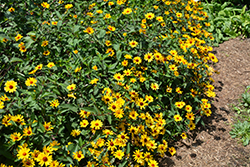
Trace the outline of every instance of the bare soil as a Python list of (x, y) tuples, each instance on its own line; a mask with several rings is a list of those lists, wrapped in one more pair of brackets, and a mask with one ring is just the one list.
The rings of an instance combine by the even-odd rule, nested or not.
[(240, 97), (245, 90), (246, 86), (250, 85), (250, 39), (243, 39), (237, 38), (225, 42), (214, 48), (213, 52), (217, 57), (219, 61), (214, 68), (220, 72), (220, 74), (216, 74), (212, 77), (215, 81), (214, 83), (216, 95), (217, 95), (212, 103), (212, 115), (204, 120), (205, 122), (205, 127), (201, 126), (197, 127), (195, 131), (191, 133), (188, 139), (177, 142), (175, 146), (177, 154), (171, 157), (169, 155), (160, 160), (160, 166), (165, 167), (201, 167), (244, 167), (242, 166), (250, 167), (250, 145), (245, 147), (240, 143), (238, 139), (232, 139), (229, 132), (232, 128), (235, 112), (231, 109), (230, 104), (237, 104)]

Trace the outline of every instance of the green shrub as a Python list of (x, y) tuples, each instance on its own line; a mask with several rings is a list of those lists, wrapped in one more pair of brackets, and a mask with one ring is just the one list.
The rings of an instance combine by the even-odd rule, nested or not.
[(248, 86), (245, 91), (242, 95), (242, 97), (239, 101), (239, 104), (235, 105), (233, 105), (233, 110), (237, 111), (236, 117), (235, 117), (237, 121), (232, 125), (233, 129), (229, 132), (232, 138), (240, 138), (240, 140), (243, 144), (245, 146), (249, 144), (250, 138), (250, 116), (249, 118), (250, 110), (250, 94), (249, 92), (250, 86)]
[(219, 61), (212, 53), (211, 41), (214, 37), (205, 30), (210, 25), (207, 21), (207, 13), (203, 11), (199, 2), (180, 0), (175, 1), (155, 0), (146, 1), (132, 0), (119, 0), (115, 1), (107, 0), (75, 1), (67, 2), (50, 0), (46, 2), (18, 0), (20, 1), (8, 1), (1, 5), (0, 11), (1, 15), (0, 43), (1, 67), (1, 117), (2, 123), (0, 127), (1, 154), (0, 161), (8, 165), (39, 166), (68, 166), (72, 165), (81, 166), (121, 166), (139, 165), (158, 166), (157, 157), (162, 156), (166, 153), (173, 155), (176, 153), (173, 144), (180, 136), (185, 139), (187, 130), (194, 130), (198, 122), (203, 123), (201, 117), (211, 115), (211, 106), (206, 97), (214, 97), (211, 75), (215, 72), (210, 64)]
[(249, 37), (250, 33), (250, 13), (249, 9), (247, 12), (247, 7), (246, 5), (242, 7), (240, 6), (234, 6), (232, 2), (227, 2), (221, 3), (213, 1), (214, 2), (208, 3), (201, 3), (204, 8), (208, 13), (209, 19), (208, 17), (209, 22), (211, 25), (209, 29), (208, 28), (208, 32), (213, 33), (215, 40), (214, 46), (218, 46), (218, 44), (223, 42), (229, 39), (234, 38), (240, 36), (243, 38)]

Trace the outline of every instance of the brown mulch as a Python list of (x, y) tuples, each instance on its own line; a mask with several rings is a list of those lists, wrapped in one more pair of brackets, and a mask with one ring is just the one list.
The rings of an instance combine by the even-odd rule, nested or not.
[(212, 115), (204, 120), (206, 127), (199, 126), (196, 130), (188, 139), (177, 142), (175, 146), (177, 153), (174, 157), (165, 156), (160, 162), (160, 166), (172, 167), (192, 167), (196, 166), (211, 167), (222, 167), (226, 166), (233, 167), (241, 167), (245, 166), (250, 167), (250, 145), (245, 147), (240, 143), (238, 139), (232, 139), (229, 132), (232, 128), (232, 125), (234, 121), (234, 116), (235, 112), (230, 108), (230, 104), (236, 104), (241, 95), (245, 90), (246, 86), (250, 85), (250, 39), (243, 39), (237, 38), (225, 42), (214, 48), (214, 53), (217, 57), (219, 61), (215, 66), (215, 70), (219, 70), (220, 74), (216, 74), (212, 77), (215, 81), (214, 83), (216, 95), (212, 104)]

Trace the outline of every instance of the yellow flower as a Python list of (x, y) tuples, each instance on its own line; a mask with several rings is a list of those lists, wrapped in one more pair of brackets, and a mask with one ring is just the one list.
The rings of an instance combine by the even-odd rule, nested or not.
[(71, 135), (74, 137), (78, 136), (79, 134), (80, 136), (81, 131), (79, 129), (75, 129), (71, 131)]
[(75, 72), (75, 73), (80, 71), (82, 68), (83, 67), (77, 67), (74, 72)]
[(12, 7), (7, 10), (10, 12), (14, 12), (16, 10)]
[(182, 139), (184, 139), (184, 141), (187, 137), (186, 133), (183, 132), (181, 135)]
[(182, 13), (176, 13), (176, 15), (178, 18), (182, 17)]
[(76, 50), (72, 51), (76, 54), (78, 53), (78, 50)]
[(112, 57), (115, 53), (113, 49), (112, 48), (108, 48), (106, 52), (106, 54), (110, 54), (108, 56)]
[(154, 58), (153, 54), (152, 53), (148, 53), (144, 55), (144, 59), (149, 62), (151, 62)]
[(35, 69), (37, 70), (41, 70), (43, 66), (43, 64), (40, 64), (36, 66)]
[(102, 10), (98, 10), (96, 11), (98, 14), (102, 14), (104, 12)]
[(123, 65), (121, 66), (127, 66), (128, 65), (128, 61), (127, 60), (123, 60), (121, 64)]
[(91, 68), (94, 70), (98, 70), (98, 67), (96, 65)]
[(115, 31), (115, 27), (109, 25), (108, 28), (110, 31)]
[(138, 57), (134, 57), (133, 62), (133, 63), (138, 64), (140, 64), (142, 62), (141, 58), (137, 56)]
[(51, 53), (47, 50), (43, 52), (43, 55), (47, 56)]
[(174, 147), (170, 147), (172, 148), (169, 148), (169, 151), (172, 156), (176, 153), (176, 151)]
[(56, 107), (60, 104), (58, 100), (56, 99), (50, 102), (50, 106), (55, 107)]
[(52, 21), (52, 25), (57, 25), (58, 22), (56, 21)]
[(146, 18), (151, 20), (155, 17), (154, 13), (150, 13), (152, 12), (148, 13), (145, 15)]
[(22, 162), (24, 167), (34, 167), (35, 165), (35, 164), (34, 160), (30, 158), (25, 158), (27, 159), (23, 159)]
[(93, 28), (89, 27), (85, 30), (84, 31), (84, 32), (89, 34), (93, 34), (94, 32)]
[(29, 158), (30, 154), (30, 149), (24, 146), (19, 146), (20, 148), (18, 151), (17, 157), (19, 158), (17, 159), (25, 159)]
[(117, 149), (117, 151), (113, 153), (116, 159), (117, 157), (120, 161), (123, 157), (124, 155), (124, 152), (123, 151), (119, 149), (118, 151)]
[(51, 155), (47, 153), (41, 152), (38, 156), (38, 162), (40, 166), (44, 166), (43, 165), (47, 166), (51, 164), (52, 160), (52, 155)]
[(12, 80), (11, 81), (7, 81), (5, 84), (4, 91), (5, 89), (5, 93), (6, 92), (12, 93), (16, 91), (17, 87), (17, 82), (16, 82)]
[(118, 81), (123, 81), (124, 80), (124, 76), (119, 73), (117, 73), (113, 76), (115, 80), (116, 79)]
[(91, 128), (96, 130), (100, 129), (103, 125), (102, 121), (98, 119), (96, 120), (91, 121), (91, 127), (90, 125)]
[(15, 38), (16, 41), (20, 40), (23, 36), (20, 34), (18, 34)]
[(73, 5), (71, 4), (66, 4), (65, 6), (65, 10), (66, 8), (67, 10), (73, 7)]
[(156, 20), (160, 21), (158, 22), (163, 22), (164, 20), (162, 16), (158, 16), (157, 18), (156, 16)]
[(156, 160), (150, 159), (148, 163), (148, 167), (158, 167), (158, 162)]
[(56, 65), (52, 62), (49, 62), (47, 65), (48, 68), (51, 68)]
[(190, 105), (186, 105), (185, 109), (187, 112), (191, 112), (192, 111), (192, 107)]
[(43, 41), (41, 45), (43, 47), (47, 46), (48, 45), (48, 41)]
[(125, 14), (129, 14), (133, 11), (132, 10), (131, 8), (125, 8), (127, 9), (123, 9), (125, 10), (121, 13), (125, 15)]
[(108, 46), (112, 45), (111, 41), (107, 40), (105, 42), (106, 47), (107, 46)]
[(178, 114), (174, 116), (175, 121), (177, 122), (182, 121), (182, 117)]
[(91, 79), (90, 84), (95, 84), (100, 80), (96, 78), (92, 80)]
[(24, 132), (23, 136), (29, 136), (33, 135), (33, 133), (31, 127), (30, 126), (25, 128), (24, 127), (23, 134)]
[(151, 89), (156, 90), (160, 89), (159, 88), (159, 85), (156, 83), (151, 83)]
[(103, 18), (111, 18), (111, 15), (109, 14), (105, 14), (105, 17)]
[(82, 158), (83, 160), (84, 156), (82, 152), (83, 151), (78, 151), (73, 153), (73, 158), (79, 161), (81, 161)]
[(2, 42), (6, 42), (5, 43), (9, 40), (5, 38), (4, 38), (3, 37)]
[(138, 44), (138, 42), (132, 40), (132, 41), (129, 42), (129, 45), (133, 48), (137, 46)]
[(118, 109), (114, 111), (112, 112), (114, 112), (114, 116), (117, 118), (121, 119), (123, 117), (124, 113), (123, 109)]
[(143, 151), (142, 153), (138, 148), (137, 150), (133, 152), (133, 156), (135, 161), (138, 163), (142, 163), (144, 160), (142, 159), (144, 159), (143, 155)]
[(32, 77), (28, 78), (25, 82), (26, 86), (36, 86), (37, 80), (35, 78)]
[(189, 130), (194, 130), (196, 128), (195, 124), (191, 121), (190, 122), (188, 125), (188, 127), (191, 129)]
[(218, 62), (218, 60), (214, 54), (213, 53), (209, 53), (208, 55), (210, 59), (211, 60), (216, 63)]
[(43, 2), (42, 4), (41, 2), (41, 6), (45, 8), (49, 8), (50, 6), (47, 2)]
[(50, 130), (55, 129), (51, 126), (51, 122), (47, 122), (49, 123), (45, 122), (44, 125), (43, 125), (46, 131), (52, 131)]
[(128, 54), (127, 53), (124, 57), (127, 59), (132, 59), (132, 56)]
[(68, 85), (67, 88), (69, 91), (75, 90), (76, 86), (76, 84), (70, 84), (72, 85)]
[(10, 135), (10, 140), (11, 138), (13, 142), (21, 140), (22, 137), (20, 133), (14, 132), (14, 133)]
[[(70, 97), (76, 99), (76, 98), (73, 93), (69, 94), (68, 93), (68, 97)], [(76, 94), (76, 93), (75, 92), (75, 94)]]
[(175, 106), (180, 109), (181, 109), (185, 106), (185, 102), (175, 102)]
[(84, 128), (88, 126), (89, 123), (88, 120), (85, 119), (80, 122), (80, 126)]
[(11, 99), (7, 97), (5, 93), (4, 95), (0, 97), (0, 100), (5, 101), (9, 101)]
[(28, 50), (24, 47), (26, 46), (20, 46), (19, 50), (22, 52), (26, 52)]

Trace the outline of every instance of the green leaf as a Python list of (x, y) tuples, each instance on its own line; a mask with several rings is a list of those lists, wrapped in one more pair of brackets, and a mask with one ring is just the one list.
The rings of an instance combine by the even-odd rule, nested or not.
[(61, 107), (59, 108), (64, 108), (72, 111), (76, 113), (78, 112), (78, 108), (75, 106), (71, 104), (63, 104), (59, 105)]
[(72, 164), (74, 164), (74, 163), (71, 157), (68, 156), (66, 157), (68, 161)]
[(100, 30), (99, 35), (98, 33), (97, 38), (102, 38), (106, 35), (106, 31), (104, 30)]
[(75, 33), (79, 31), (80, 26), (76, 25), (74, 25), (73, 29), (73, 33)]
[(12, 159), (13, 161), (13, 157), (11, 153), (7, 151), (7, 147), (6, 149), (2, 144), (0, 147), (0, 155), (2, 155), (8, 159)]
[(120, 47), (120, 44), (114, 44), (113, 47), (116, 51), (118, 51)]
[(83, 107), (82, 110), (84, 110), (88, 112), (94, 113), (98, 113), (98, 110), (94, 109), (96, 108), (88, 107)]
[(97, 86), (94, 86), (94, 93), (93, 91), (94, 95), (97, 95), (99, 90)]
[(57, 24), (58, 29), (60, 29), (60, 28), (62, 25), (62, 20), (59, 20)]
[(28, 36), (29, 37), (24, 37), (23, 39), (25, 40), (26, 44), (25, 45), (26, 49), (30, 48), (31, 44), (35, 42), (32, 38)]
[(130, 152), (130, 143), (128, 143), (127, 146), (126, 154), (129, 154)]
[(112, 116), (110, 115), (106, 116), (108, 117), (108, 121), (111, 126), (112, 120)]
[(62, 19), (62, 16), (56, 9), (55, 12), (59, 19)]
[(127, 161), (126, 159), (121, 165), (120, 163), (118, 167), (124, 167), (126, 165)]
[(117, 57), (118, 62), (121, 58), (122, 54), (122, 52), (120, 50), (118, 51), (117, 51), (116, 55)]
[(15, 57), (13, 57), (10, 61), (10, 63), (17, 62), (23, 62), (23, 60), (19, 58)]
[(115, 68), (119, 62), (118, 60), (117, 62), (109, 66), (108, 67), (109, 71), (110, 70), (116, 69)]

